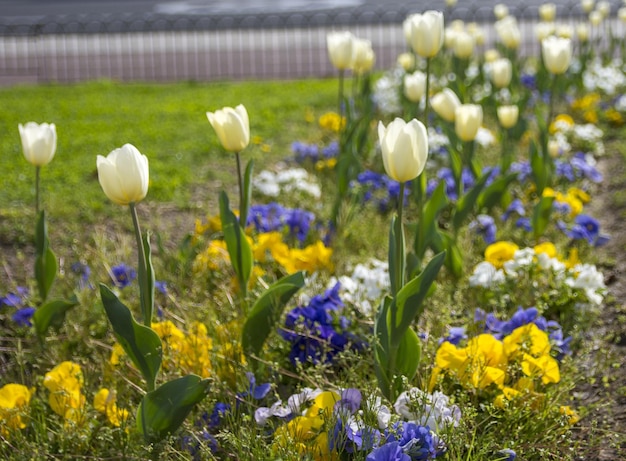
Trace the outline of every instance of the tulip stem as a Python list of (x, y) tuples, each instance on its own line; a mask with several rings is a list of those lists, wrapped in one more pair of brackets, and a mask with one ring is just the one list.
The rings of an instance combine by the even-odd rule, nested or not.
[(36, 217), (39, 213), (40, 191), (40, 170), (41, 170), (40, 166), (36, 166), (35, 171), (35, 205)]
[(549, 126), (552, 120), (552, 118), (554, 114), (555, 98), (557, 86), (557, 74), (554, 74), (553, 77), (552, 81), (552, 85), (550, 94), (549, 107), (549, 111), (547, 121), (548, 126)]
[[(394, 295), (397, 294), (404, 285), (405, 279), (405, 250), (404, 245), (405, 241), (404, 237), (403, 216), (403, 207), (405, 187), (406, 183), (401, 181), (399, 184), (399, 192), (397, 208), (397, 217), (398, 223), (396, 237), (396, 275), (397, 273), (396, 285)], [(392, 314), (392, 325), (395, 325), (395, 309), (392, 309), (391, 316)]]
[(240, 153), (236, 151), (237, 178), (238, 179), (239, 197), (239, 204), (240, 218), (239, 223), (241, 228), (245, 230), (246, 223), (241, 221), (247, 217), (242, 215), (244, 211), (244, 192), (242, 180)]
[(508, 149), (509, 129), (504, 127), (502, 130), (502, 143), (501, 149), (502, 147), (501, 156), (501, 173), (506, 174), (510, 166), (511, 162), (511, 154), (509, 148)]
[[(338, 113), (341, 119), (341, 117), (343, 117), (343, 102), (344, 88), (345, 74), (345, 70), (340, 68), (339, 72), (338, 105)], [(340, 127), (341, 125), (341, 121), (340, 119)]]
[(145, 251), (136, 208), (135, 202), (130, 202), (129, 206), (131, 213), (135, 234), (138, 256), (138, 277), (140, 292), (140, 301), (142, 312), (144, 325), (150, 328), (152, 317), (152, 309), (149, 305), (148, 288), (149, 290), (148, 282), (147, 263)]
[(428, 122), (430, 107), (429, 101), (430, 83), (430, 76), (431, 58), (427, 56), (426, 61), (426, 75), (425, 98), (424, 120), (424, 124), (428, 127), (429, 121)]

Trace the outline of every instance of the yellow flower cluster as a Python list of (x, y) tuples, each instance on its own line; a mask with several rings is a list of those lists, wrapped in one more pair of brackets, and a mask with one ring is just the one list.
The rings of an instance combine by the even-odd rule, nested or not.
[[(162, 366), (165, 371), (178, 371), (188, 374), (196, 374), (205, 378), (211, 375), (211, 365), (210, 356), (213, 345), (212, 339), (208, 335), (206, 326), (199, 322), (195, 322), (187, 334), (174, 325), (170, 320), (162, 322), (156, 322), (150, 325), (160, 338), (163, 344), (163, 359)], [(125, 350), (118, 344), (114, 344), (109, 364), (118, 365)]]
[(596, 93), (589, 93), (584, 96), (573, 101), (571, 105), (572, 109), (577, 112), (581, 114), (583, 118), (587, 123), (591, 123), (595, 124), (598, 123), (598, 114), (597, 107), (601, 100), (600, 94)]
[(537, 327), (533, 322), (516, 329), (501, 341), (490, 334), (484, 334), (471, 338), (466, 347), (458, 347), (446, 341), (442, 343), (436, 354), (436, 366), (431, 377), (430, 386), (432, 390), (442, 374), (455, 378), (463, 387), (479, 390), (494, 389), (499, 391), (495, 401), (496, 405), (504, 406), (504, 402), (526, 394), (536, 395), (536, 387), (540, 382), (544, 385), (560, 382), (559, 364), (550, 354), (551, 349), (548, 334)]
[(568, 205), (570, 209), (570, 218), (573, 218), (582, 212), (584, 205), (590, 201), (590, 196), (584, 191), (578, 188), (574, 187), (569, 188), (565, 194), (564, 194), (553, 189), (548, 187), (544, 189), (542, 196), (547, 197), (554, 197), (556, 202)]
[(84, 414), (85, 396), (81, 393), (84, 380), (81, 369), (79, 365), (70, 361), (65, 361), (55, 367), (45, 375), (43, 383), (50, 393), (48, 402), (53, 411), (63, 417), (68, 421), (76, 422), (80, 422)]
[(27, 408), (30, 402), (32, 391), (24, 385), (11, 383), (3, 386), (0, 390), (0, 435), (7, 438), (10, 430), (21, 429), (25, 428), (27, 419)]
[[(490, 263), (498, 269), (502, 268), (506, 262), (513, 259), (516, 251), (520, 249), (515, 243), (507, 241), (498, 241), (488, 246), (485, 250), (484, 256), (486, 261)], [(535, 254), (545, 254), (551, 258), (556, 258), (563, 262), (567, 268), (571, 268), (580, 263), (578, 257), (578, 252), (575, 248), (570, 250), (568, 258), (564, 259), (558, 252), (556, 246), (550, 242), (544, 242), (533, 247)]]
[(118, 408), (116, 402), (116, 393), (112, 392), (105, 388), (101, 388), (95, 396), (93, 405), (96, 410), (106, 416), (110, 424), (116, 427), (120, 426), (128, 420), (129, 414), (129, 410)]
[(324, 129), (337, 133), (345, 126), (346, 119), (335, 112), (328, 112), (319, 117), (319, 126)]
[(302, 416), (298, 416), (277, 429), (274, 434), (274, 450), (296, 448), (303, 457), (311, 457), (316, 461), (330, 460), (337, 459), (337, 454), (329, 452), (328, 433), (324, 430), (324, 426), (330, 419), (336, 402), (340, 400), (340, 396), (336, 393), (331, 391), (321, 392), (314, 400), (312, 404)]
[[(320, 240), (302, 249), (296, 248), (291, 248), (284, 242), (282, 233), (275, 231), (259, 234), (254, 241), (251, 237), (246, 236), (251, 246), (255, 260), (260, 263), (268, 262), (268, 254), (289, 274), (302, 270), (313, 272), (320, 270), (333, 271), (332, 254), (332, 249), (327, 247)], [(225, 242), (220, 240), (213, 240), (208, 243), (207, 249), (196, 257), (192, 268), (195, 273), (200, 273), (222, 269), (230, 260)]]

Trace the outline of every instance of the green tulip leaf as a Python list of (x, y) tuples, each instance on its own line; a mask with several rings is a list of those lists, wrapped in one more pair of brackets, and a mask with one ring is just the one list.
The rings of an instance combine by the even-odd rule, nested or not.
[(392, 346), (397, 346), (411, 324), (420, 316), (424, 309), (423, 303), (445, 260), (446, 252), (441, 252), (431, 259), (420, 275), (414, 278), (401, 289), (396, 296), (395, 301), (395, 306), (390, 306), (396, 309), (396, 325), (391, 325), (390, 336)]
[(405, 239), (403, 227), (401, 222), (395, 214), (390, 223), (389, 240), (389, 248), (388, 259), (390, 283), (392, 295), (395, 295), (402, 288), (405, 277), (406, 254), (405, 253)]
[(247, 221), (251, 199), (252, 188), (251, 185), (251, 179), (253, 170), (254, 162), (252, 159), (247, 164), (244, 175), (243, 182), (243, 196), (242, 194), (243, 201), (240, 208), (240, 216), (239, 220), (241, 224), (240, 225), (245, 228)]
[(148, 389), (154, 389), (156, 378), (162, 362), (162, 343), (156, 332), (150, 328), (136, 322), (131, 312), (106, 285), (100, 283), (100, 291), (103, 305), (108, 318), (112, 326), (116, 338), (135, 366), (139, 369), (147, 383)]
[(454, 237), (445, 232), (440, 232), (439, 235), (441, 238), (441, 243), (446, 252), (446, 258), (444, 264), (454, 277), (457, 278), (461, 277), (463, 273), (463, 255)]
[(494, 206), (501, 202), (502, 197), (506, 192), (509, 186), (517, 177), (517, 173), (512, 173), (498, 178), (483, 190), (478, 199), (478, 209), (486, 209), (488, 213)]
[(37, 284), (40, 297), (42, 302), (46, 300), (52, 285), (56, 277), (58, 268), (56, 257), (49, 246), (49, 242), (47, 226), (45, 216), (45, 211), (40, 211), (36, 225), (35, 240), (36, 251), (35, 266), (35, 277)]
[(375, 354), (375, 371), (380, 389), (385, 397), (391, 400), (391, 380), (389, 368), (390, 364), (390, 349), (389, 332), (388, 315), (390, 308), (393, 308), (393, 299), (387, 295), (381, 302), (378, 312), (375, 319), (374, 328), (374, 335), (376, 342), (374, 350)]
[(144, 396), (137, 410), (137, 427), (148, 443), (159, 442), (179, 428), (195, 405), (204, 399), (208, 392), (209, 381), (196, 375), (188, 375), (168, 382)]
[(456, 233), (463, 224), (466, 219), (473, 211), (481, 192), (490, 176), (489, 174), (484, 174), (476, 183), (472, 189), (466, 194), (460, 197), (457, 203), (456, 210), (453, 217), (453, 228)]
[(220, 195), (220, 213), (224, 238), (231, 261), (231, 263), (240, 283), (240, 288), (244, 293), (247, 288), (247, 284), (252, 272), (253, 266), (253, 255), (252, 250), (246, 238), (243, 230), (240, 226), (237, 218), (230, 208), (227, 194), (222, 191)]
[(534, 208), (532, 220), (532, 227), (535, 240), (538, 240), (544, 233), (550, 221), (550, 218), (555, 198), (553, 197), (544, 196), (539, 201)]
[(141, 262), (140, 264), (138, 276), (140, 277), (140, 293), (142, 312), (144, 323), (146, 326), (151, 324), (154, 310), (155, 277), (151, 254), (150, 234), (148, 232), (142, 239), (143, 248), (145, 256), (145, 269), (141, 267)]
[(242, 333), (242, 343), (243, 349), (248, 355), (253, 354), (259, 355), (262, 349), (264, 343), (273, 329), (285, 306), (297, 291), (303, 287), (305, 282), (303, 272), (297, 272), (279, 280), (271, 285), (268, 289), (264, 291), (254, 304), (245, 321)]
[(37, 308), (33, 316), (33, 321), (37, 335), (41, 341), (42, 340), (50, 327), (59, 328), (62, 326), (67, 311), (78, 304), (79, 304), (78, 300), (75, 296), (68, 300), (56, 300), (50, 301)]
[(409, 381), (413, 379), (417, 371), (421, 356), (421, 344), (419, 338), (413, 329), (408, 328), (404, 333), (398, 347), (397, 358), (397, 375), (406, 377)]
[(445, 182), (441, 181), (434, 191), (430, 198), (426, 203), (420, 220), (417, 224), (414, 243), (414, 252), (421, 261), (427, 249), (435, 238), (437, 220), (440, 213), (449, 203), (445, 191)]

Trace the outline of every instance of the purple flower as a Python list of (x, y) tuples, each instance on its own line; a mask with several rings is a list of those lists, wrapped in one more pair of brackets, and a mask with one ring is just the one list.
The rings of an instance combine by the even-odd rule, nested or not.
[(515, 461), (516, 457), (516, 452), (513, 450), (508, 448), (506, 449), (499, 450), (497, 454), (498, 456), (497, 460), (500, 461)]
[(450, 327), (448, 336), (444, 337), (445, 338), (440, 339), (439, 343), (445, 342), (445, 341), (449, 342), (454, 345), (458, 345), (461, 341), (468, 338), (465, 327)]
[(558, 177), (563, 177), (571, 182), (575, 180), (574, 169), (571, 163), (556, 159), (555, 162), (555, 172)]
[(395, 441), (386, 444), (374, 450), (367, 456), (366, 461), (411, 461), (411, 457), (403, 452), (403, 450), (399, 442)]
[(349, 320), (339, 315), (339, 311), (343, 307), (343, 303), (339, 297), (340, 284), (338, 282), (334, 287), (328, 290), (322, 295), (314, 296), (307, 306), (298, 306), (286, 314), (285, 327), (279, 330), (279, 334), (286, 340), (292, 343), (292, 347), (289, 357), (292, 364), (311, 362), (315, 363), (330, 362), (337, 353), (342, 350), (352, 341), (355, 347), (360, 347), (361, 342), (356, 340), (347, 330), (350, 324)]
[(582, 152), (576, 152), (570, 162), (570, 163), (574, 170), (581, 176), (595, 183), (599, 183), (602, 182), (603, 178), (602, 174), (593, 166), (587, 162), (585, 154)]
[(445, 448), (439, 438), (431, 432), (429, 426), (423, 426), (410, 422), (404, 422), (395, 424), (392, 431), (388, 431), (386, 440), (387, 444), (398, 442), (403, 452), (407, 455), (411, 461), (424, 461), (432, 459), (443, 453)]
[(515, 213), (521, 216), (525, 216), (525, 210), (521, 199), (514, 199), (509, 205), (501, 217), (502, 221), (507, 221), (511, 214)]
[(253, 373), (247, 371), (246, 375), (249, 381), (249, 387), (248, 392), (252, 397), (252, 398), (256, 400), (260, 400), (264, 398), (268, 394), (271, 389), (271, 384), (267, 383), (256, 385), (256, 379)]
[(155, 289), (164, 295), (167, 295), (167, 282), (163, 281), (155, 281)]
[(599, 222), (590, 216), (585, 214), (578, 214), (575, 219), (573, 226), (569, 230), (563, 222), (558, 222), (557, 227), (563, 231), (567, 236), (575, 240), (585, 240), (592, 245), (596, 247), (606, 244), (610, 238), (608, 235), (600, 233), (600, 227)]
[(9, 293), (5, 296), (0, 298), (0, 307), (4, 306), (15, 307), (19, 307), (22, 303), (22, 298), (18, 295), (14, 293)]
[(262, 232), (281, 231), (287, 227), (291, 236), (297, 237), (300, 242), (304, 242), (315, 219), (315, 215), (308, 211), (301, 209), (291, 209), (283, 207), (277, 203), (273, 202), (265, 205), (252, 205), (250, 209), (247, 221), (247, 225), (253, 225), (257, 231)]
[(118, 265), (111, 268), (111, 274), (112, 280), (116, 287), (123, 288), (127, 286), (135, 279), (137, 275), (135, 269), (123, 263)]
[(513, 173), (518, 173), (517, 179), (521, 182), (525, 182), (532, 174), (532, 167), (528, 161), (521, 162), (514, 162), (511, 164), (510, 171)]
[(34, 314), (36, 309), (33, 307), (24, 307), (17, 310), (12, 316), (13, 321), (20, 326), (32, 326), (31, 319)]
[(79, 289), (92, 288), (92, 284), (88, 281), (91, 274), (91, 270), (88, 265), (80, 262), (76, 262), (71, 265), (72, 272), (80, 276), (78, 284), (79, 285)]
[(530, 219), (526, 217), (522, 217), (518, 218), (515, 224), (516, 227), (524, 230), (528, 232), (532, 231), (532, 227)]
[(469, 230), (481, 236), (487, 244), (495, 243), (496, 239), (496, 230), (497, 230), (494, 219), (488, 215), (481, 214), (476, 217), (476, 219), (469, 224)]

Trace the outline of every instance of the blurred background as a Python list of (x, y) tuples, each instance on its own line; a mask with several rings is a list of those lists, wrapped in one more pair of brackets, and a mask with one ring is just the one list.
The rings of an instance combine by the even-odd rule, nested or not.
[[(0, 0), (0, 85), (36, 82), (70, 82), (98, 79), (110, 79), (124, 81), (200, 81), (244, 79), (287, 79), (330, 76), (335, 73), (327, 57), (326, 34), (333, 30), (350, 30), (354, 35), (371, 40), (376, 56), (376, 69), (387, 69), (395, 64), (398, 55), (407, 49), (401, 24), (408, 14), (433, 9), (444, 11), (447, 23), (457, 19), (478, 24), (484, 31), (483, 50), (494, 46), (495, 36), (493, 29), (495, 2), (484, 0), (382, 1), (368, 0), (197, 0), (182, 1), (132, 0), (67, 0), (63, 1), (29, 0)], [(529, 0), (523, 3), (505, 0), (511, 14), (518, 19), (523, 39), (521, 53), (536, 53), (539, 46), (534, 29), (538, 21), (538, 8), (544, 1)], [(579, 0), (552, 0), (557, 6), (557, 22), (573, 25), (588, 19)], [(597, 34), (621, 33), (622, 24), (616, 19), (604, 22)], [(622, 2), (609, 2), (613, 17)]]

